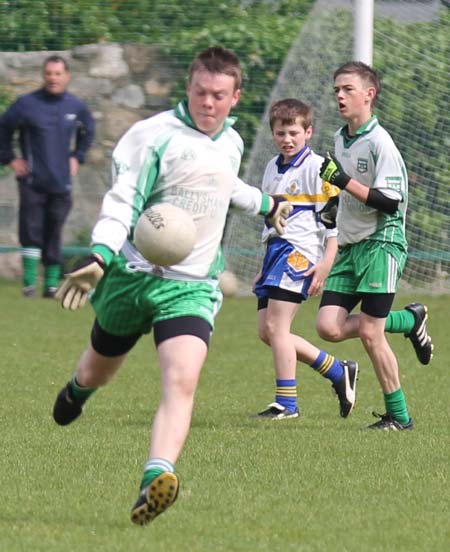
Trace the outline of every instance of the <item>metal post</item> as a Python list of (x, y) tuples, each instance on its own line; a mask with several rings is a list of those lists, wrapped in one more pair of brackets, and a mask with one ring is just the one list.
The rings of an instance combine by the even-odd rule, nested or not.
[(354, 24), (354, 59), (357, 61), (361, 61), (371, 66), (373, 62), (373, 28), (374, 6), (374, 0), (353, 0)]

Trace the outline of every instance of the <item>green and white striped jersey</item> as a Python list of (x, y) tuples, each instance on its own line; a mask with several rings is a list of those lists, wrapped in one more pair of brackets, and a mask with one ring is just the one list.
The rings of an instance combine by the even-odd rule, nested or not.
[(406, 168), (401, 155), (388, 132), (379, 123), (377, 117), (373, 116), (370, 120), (360, 127), (355, 136), (349, 136), (345, 125), (335, 133), (335, 154), (347, 174), (365, 186), (378, 189), (388, 197), (400, 200), (399, 208), (392, 216), (366, 205), (344, 190), (340, 195), (340, 200), (337, 218), (338, 238), (339, 245), (345, 245), (360, 242), (367, 239), (399, 244), (406, 248), (405, 225), (405, 216), (408, 198), (408, 182)]
[(224, 268), (220, 245), (229, 207), (235, 206), (248, 213), (257, 215), (263, 208), (264, 196), (258, 188), (246, 184), (237, 177), (243, 151), (243, 142), (238, 133), (231, 128), (235, 118), (229, 117), (220, 133), (212, 138), (197, 130), (190, 116), (185, 102), (181, 102), (175, 110), (169, 110), (137, 123), (121, 138), (113, 153), (113, 177), (112, 188), (105, 194), (99, 219), (92, 233), (93, 250), (105, 256), (110, 257), (120, 251), (142, 271), (151, 272), (153, 267), (139, 254), (133, 243), (133, 230), (139, 216), (149, 206), (162, 202), (168, 202), (186, 210), (191, 214), (197, 228), (197, 241), (191, 254), (179, 264), (166, 268), (158, 267), (158, 275), (169, 278), (200, 279), (213, 277)]

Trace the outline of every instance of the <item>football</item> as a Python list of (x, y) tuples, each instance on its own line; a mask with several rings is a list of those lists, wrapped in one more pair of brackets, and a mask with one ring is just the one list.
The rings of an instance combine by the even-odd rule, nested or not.
[(170, 203), (160, 203), (147, 208), (140, 216), (134, 229), (134, 244), (144, 258), (153, 264), (160, 266), (168, 266), (176, 264), (185, 259), (192, 252), (196, 239), (196, 229), (194, 221), (188, 212)]

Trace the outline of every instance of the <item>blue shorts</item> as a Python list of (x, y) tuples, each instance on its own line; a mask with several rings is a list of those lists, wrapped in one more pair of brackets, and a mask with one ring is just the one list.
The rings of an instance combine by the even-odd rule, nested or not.
[(304, 273), (314, 265), (287, 241), (281, 238), (271, 238), (268, 243), (262, 266), (261, 275), (254, 288), (254, 292), (258, 299), (269, 297), (271, 289), (276, 288), (292, 293), (298, 294), (302, 299), (308, 299), (308, 290), (312, 280), (312, 275), (305, 278)]

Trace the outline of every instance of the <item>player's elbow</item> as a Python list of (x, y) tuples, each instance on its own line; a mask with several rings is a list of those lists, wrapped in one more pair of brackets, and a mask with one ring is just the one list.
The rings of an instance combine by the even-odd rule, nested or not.
[(399, 203), (399, 200), (388, 197), (381, 192), (379, 189), (370, 188), (365, 204), (369, 207), (372, 207), (385, 213), (389, 215), (393, 215), (397, 211)]

